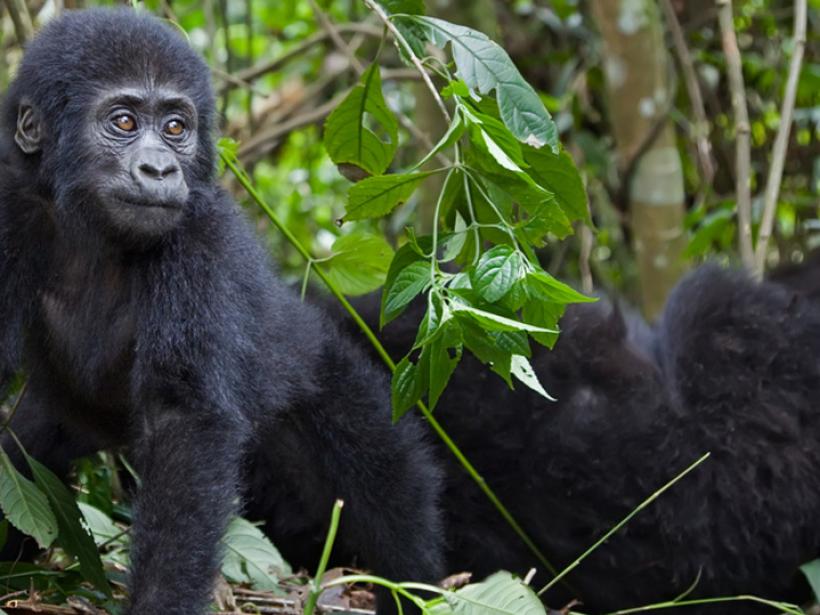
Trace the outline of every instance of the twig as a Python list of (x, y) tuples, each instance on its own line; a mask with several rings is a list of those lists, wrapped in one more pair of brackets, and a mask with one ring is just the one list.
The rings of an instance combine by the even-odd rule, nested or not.
[(594, 291), (593, 279), (590, 267), (590, 258), (594, 243), (594, 237), (592, 232), (588, 225), (581, 223), (578, 230), (580, 242), (579, 268), (581, 276), (582, 291), (588, 295)]
[(318, 5), (315, 0), (308, 0), (309, 5), (321, 27), (327, 34), (334, 44), (347, 58), (351, 65), (359, 75), (363, 72), (364, 68), (354, 53), (342, 38), (338, 30), (331, 21), (326, 14)]
[(735, 121), (736, 141), (736, 193), (739, 233), (739, 245), (742, 262), (747, 269), (752, 270), (754, 266), (754, 256), (752, 242), (750, 177), (750, 128), (741, 60), (733, 23), (733, 9), (731, 0), (716, 0), (723, 46), (727, 67), (729, 85)]
[(422, 79), (432, 95), (448, 125), (451, 121), (451, 117), (437, 89), (433, 83), (429, 74), (422, 64), (420, 60), (414, 53), (412, 49), (385, 12), (380, 5), (370, 0), (363, 0), (365, 5), (375, 13), (384, 24), (394, 37), (397, 42), (404, 50), (408, 57), (421, 75)]
[(764, 209), (755, 254), (755, 275), (762, 278), (765, 264), (768, 241), (771, 237), (787, 150), (792, 121), (799, 75), (805, 49), (807, 22), (807, 0), (795, 0), (794, 31), (793, 39), (794, 47), (782, 103), (778, 130), (772, 151), (772, 157), (764, 195)]
[[(231, 89), (239, 83), (250, 83), (266, 74), (274, 72), (292, 60), (302, 55), (314, 46), (325, 43), (330, 38), (328, 32), (322, 31), (316, 33), (305, 39), (299, 44), (277, 58), (263, 62), (257, 65), (238, 71), (233, 75), (234, 82), (223, 85), (220, 89), (220, 93), (227, 89)], [(351, 33), (380, 38), (382, 34), (382, 29), (365, 24), (357, 23), (335, 25), (336, 31), (340, 33)]]
[(309, 110), (286, 121), (266, 128), (240, 146), (238, 152), (238, 157), (243, 160), (252, 154), (266, 153), (271, 148), (284, 136), (297, 129), (319, 122), (332, 112), (335, 107), (340, 103), (349, 92), (349, 90), (345, 90), (324, 104)]
[(694, 134), (697, 146), (698, 161), (705, 185), (711, 185), (715, 171), (711, 145), (708, 136), (709, 124), (706, 114), (700, 85), (694, 67), (694, 63), (681, 27), (670, 0), (661, 0), (661, 6), (672, 37), (674, 48), (680, 64), (687, 90), (688, 96), (695, 119)]
[(6, 0), (5, 4), (8, 10), (13, 23), (18, 44), (22, 45), (32, 38), (34, 31), (32, 18), (25, 0)]

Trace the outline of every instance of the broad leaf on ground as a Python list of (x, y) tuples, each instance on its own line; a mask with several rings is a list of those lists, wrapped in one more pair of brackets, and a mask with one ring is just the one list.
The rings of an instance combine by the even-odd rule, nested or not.
[(57, 521), (46, 496), (34, 483), (20, 474), (14, 466), (5, 451), (0, 448), (0, 507), (10, 523), (25, 534), (33, 537), (41, 548), (48, 548), (56, 538), (58, 531)]
[(431, 615), (513, 615), (545, 615), (546, 611), (544, 605), (532, 589), (508, 572), (502, 571), (492, 575), (482, 582), (468, 585), (454, 592), (444, 594), (444, 601), (438, 598), (430, 602), (425, 610)]
[(270, 591), (278, 589), (278, 581), (281, 576), (291, 574), (291, 569), (276, 548), (258, 527), (244, 519), (237, 517), (232, 520), (222, 540), (225, 547), (225, 553), (222, 566), (222, 572), (226, 578), (234, 582), (250, 584), (254, 589)]
[(112, 597), (112, 591), (104, 572), (103, 567), (95, 541), (89, 531), (84, 525), (84, 518), (72, 494), (60, 479), (45, 466), (24, 452), (36, 484), (46, 495), (57, 520), (59, 532), (57, 541), (64, 550), (78, 560), (80, 571), (85, 579), (108, 596)]

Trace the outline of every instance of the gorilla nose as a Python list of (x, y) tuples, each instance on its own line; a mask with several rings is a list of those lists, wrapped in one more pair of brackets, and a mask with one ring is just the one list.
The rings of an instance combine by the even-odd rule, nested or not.
[(179, 163), (171, 153), (161, 150), (147, 149), (136, 156), (132, 166), (132, 176), (142, 192), (146, 195), (160, 201), (181, 202), (187, 197), (187, 190)]

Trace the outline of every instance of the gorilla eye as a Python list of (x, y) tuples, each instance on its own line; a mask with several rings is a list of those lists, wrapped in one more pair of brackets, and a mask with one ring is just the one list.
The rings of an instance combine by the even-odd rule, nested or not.
[(179, 136), (183, 134), (185, 130), (185, 126), (183, 122), (177, 119), (168, 121), (163, 129), (165, 133), (171, 136)]
[(136, 119), (132, 115), (123, 113), (115, 117), (113, 121), (116, 126), (121, 130), (125, 132), (133, 132), (136, 128)]

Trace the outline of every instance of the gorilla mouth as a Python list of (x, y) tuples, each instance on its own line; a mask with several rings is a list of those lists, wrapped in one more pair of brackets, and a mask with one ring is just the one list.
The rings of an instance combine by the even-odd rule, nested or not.
[(139, 195), (137, 196), (121, 193), (113, 195), (115, 200), (129, 207), (143, 209), (151, 209), (180, 210), (185, 204), (176, 200), (164, 200), (146, 195)]

